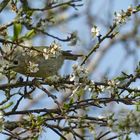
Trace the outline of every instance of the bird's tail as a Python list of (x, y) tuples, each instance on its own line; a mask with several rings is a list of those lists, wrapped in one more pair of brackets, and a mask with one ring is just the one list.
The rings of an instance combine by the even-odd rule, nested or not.
[(71, 51), (63, 51), (62, 53), (65, 58), (65, 59), (72, 60), (77, 60), (79, 58), (77, 57), (82, 57), (83, 55), (76, 54), (72, 54)]

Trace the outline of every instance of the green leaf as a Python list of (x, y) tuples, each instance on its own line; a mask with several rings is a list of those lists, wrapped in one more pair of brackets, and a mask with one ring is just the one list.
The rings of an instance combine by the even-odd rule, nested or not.
[(19, 23), (14, 23), (14, 30), (13, 28), (14, 31), (13, 40), (17, 40), (18, 39), (20, 34), (22, 30), (22, 25)]
[(30, 38), (32, 38), (35, 34), (35, 30), (33, 29), (31, 30), (27, 33), (26, 32), (25, 37), (29, 39)]
[(74, 99), (72, 98), (71, 97), (70, 102), (69, 104), (73, 104), (74, 103)]
[(137, 102), (136, 105), (136, 111), (140, 112), (140, 102)]
[(128, 134), (125, 139), (126, 140), (131, 140), (131, 139)]
[(70, 105), (65, 103), (64, 103), (63, 107), (65, 108), (63, 109), (67, 109), (65, 110), (69, 109)]
[(9, 103), (5, 105), (0, 107), (0, 110), (2, 110), (6, 109), (10, 107), (14, 104), (13, 102), (9, 102)]

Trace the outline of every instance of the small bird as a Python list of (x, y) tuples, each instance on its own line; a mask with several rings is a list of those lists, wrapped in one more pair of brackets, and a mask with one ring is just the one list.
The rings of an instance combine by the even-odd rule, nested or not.
[(9, 59), (5, 61), (9, 61), (8, 68), (14, 71), (27, 76), (33, 77), (46, 78), (50, 76), (57, 75), (59, 70), (63, 64), (64, 60), (77, 60), (77, 58), (82, 56), (83, 55), (72, 54), (71, 51), (65, 51), (61, 50), (59, 46), (55, 43), (54, 43), (49, 47), (44, 46), (40, 47), (26, 47), (26, 48), (19, 46), (21, 47), (17, 47), (10, 52), (7, 58)]

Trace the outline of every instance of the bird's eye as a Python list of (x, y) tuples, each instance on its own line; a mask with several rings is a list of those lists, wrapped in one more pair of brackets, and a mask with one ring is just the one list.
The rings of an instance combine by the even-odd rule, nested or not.
[(15, 61), (14, 59), (13, 64), (18, 65), (18, 61), (16, 59)]

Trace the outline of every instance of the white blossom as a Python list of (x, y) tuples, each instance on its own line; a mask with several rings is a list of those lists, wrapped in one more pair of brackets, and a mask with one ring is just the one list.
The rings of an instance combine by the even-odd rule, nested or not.
[(116, 85), (114, 80), (109, 80), (108, 83), (108, 85), (114, 87)]
[(115, 11), (115, 19), (114, 20), (116, 24), (121, 24), (126, 22), (127, 17), (125, 12), (123, 11), (116, 13)]
[(51, 57), (57, 57), (61, 54), (61, 50), (59, 46), (54, 42), (55, 43), (51, 44), (52, 45), (48, 48), (44, 48), (43, 51), (43, 55), (46, 60)]
[(28, 71), (32, 73), (35, 73), (39, 71), (39, 64), (37, 64), (33, 62), (29, 61)]
[(38, 55), (38, 52), (35, 50), (30, 49), (32, 48), (23, 48), (22, 55), (24, 56), (29, 55), (30, 57), (34, 57)]
[(49, 57), (49, 56), (47, 52), (47, 48), (44, 48), (43, 51), (43, 55), (46, 61)]
[(86, 81), (88, 76), (88, 72), (87, 69), (84, 68), (80, 66), (76, 65), (74, 65), (73, 68), (73, 72), (70, 77), (70, 81), (74, 81), (75, 83), (79, 83), (80, 79), (85, 80)]
[(92, 90), (91, 86), (90, 88), (89, 85), (86, 85), (84, 89), (86, 91), (87, 89), (90, 93)]
[(90, 82), (94, 85), (95, 83), (92, 79)]
[(56, 57), (60, 55), (60, 51), (61, 51), (60, 47), (54, 42), (51, 46), (50, 53), (53, 54), (54, 57)]
[(106, 119), (106, 116), (100, 115), (97, 117), (100, 119)]
[(105, 89), (105, 86), (104, 85), (100, 85), (100, 89), (102, 93)]
[(93, 26), (91, 30), (92, 36), (95, 37), (100, 35), (100, 30), (97, 26)]

